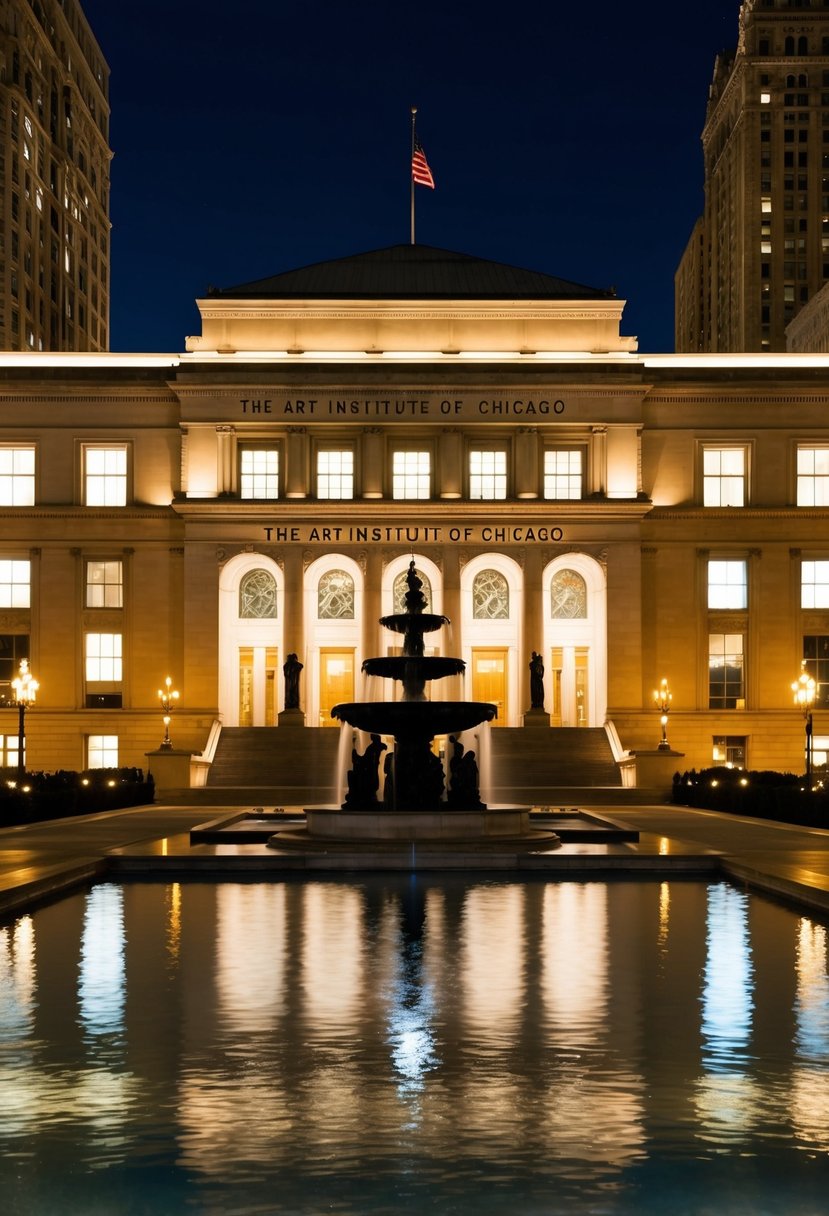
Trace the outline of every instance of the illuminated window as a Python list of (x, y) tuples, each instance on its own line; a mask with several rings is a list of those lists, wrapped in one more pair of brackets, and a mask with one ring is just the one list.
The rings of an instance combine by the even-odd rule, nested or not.
[(122, 635), (118, 633), (86, 633), (85, 640), (86, 681), (90, 682), (107, 683), (120, 682), (122, 678)]
[(0, 506), (32, 506), (35, 502), (35, 446), (20, 446), (2, 445), (0, 449)]
[(806, 635), (803, 640), (803, 657), (806, 661), (806, 669), (809, 675), (815, 680), (816, 686), (815, 704), (824, 708), (829, 706), (829, 635)]
[(822, 608), (829, 608), (829, 560), (804, 560), (801, 564), (801, 607), (805, 609)]
[(318, 586), (318, 619), (355, 619), (355, 588), (353, 578), (345, 571), (338, 569), (329, 571), (321, 576)]
[(724, 709), (745, 708), (743, 649), (743, 636), (739, 634), (713, 634), (709, 634), (709, 709)]
[(713, 736), (712, 760), (715, 765), (723, 765), (730, 768), (745, 768), (746, 747), (747, 741), (746, 736)]
[(743, 560), (713, 560), (708, 562), (708, 608), (713, 609), (743, 609), (747, 607), (747, 562)]
[(742, 447), (706, 447), (703, 452), (703, 504), (709, 507), (741, 507), (745, 505), (746, 497), (746, 450)]
[(829, 447), (797, 447), (797, 491), (796, 500), (798, 506), (829, 506)]
[(585, 580), (578, 572), (571, 569), (563, 569), (555, 573), (551, 582), (551, 615), (553, 619), (587, 619), (587, 588)]
[(765, 214), (771, 213), (772, 209), (771, 198), (767, 196), (761, 197), (761, 212)]
[(11, 685), (12, 680), (18, 675), (21, 660), (30, 656), (30, 640), (28, 634), (6, 634), (0, 636), (0, 705), (10, 702), (13, 696)]
[(349, 500), (354, 498), (354, 452), (350, 449), (322, 449), (317, 454), (317, 498), (322, 499)]
[(90, 608), (121, 608), (123, 604), (123, 568), (121, 560), (89, 560), (86, 564), (86, 584), (85, 607)]
[(760, 96), (760, 100), (761, 104), (769, 104), (771, 100), (771, 96), (769, 92), (761, 92)]
[(0, 608), (26, 608), (30, 607), (31, 564), (29, 560), (11, 559), (0, 559)]
[(429, 451), (400, 450), (393, 452), (392, 489), (393, 499), (426, 499), (430, 498), (431, 478), (431, 460)]
[(127, 449), (125, 445), (112, 446), (96, 445), (86, 445), (84, 449), (85, 501), (86, 506), (124, 506), (127, 502)]
[(279, 449), (257, 447), (240, 449), (240, 495), (242, 499), (278, 499), (279, 479)]
[(243, 619), (273, 619), (277, 617), (277, 588), (275, 579), (269, 571), (260, 568), (247, 572), (239, 583), (239, 617)]
[(583, 478), (583, 450), (556, 448), (546, 450), (544, 454), (544, 498), (549, 500), (562, 499), (578, 500), (582, 498)]
[[(5, 768), (13, 768), (17, 767), (18, 761), (18, 752), (19, 736), (16, 734), (0, 735), (0, 767)], [(24, 738), (24, 753), (25, 751), (25, 736)]]
[(469, 454), (469, 497), (473, 500), (504, 500), (507, 495), (507, 455), (505, 451), (493, 450), (472, 450)]
[(473, 585), (473, 620), (509, 619), (509, 588), (506, 578), (498, 571), (489, 569), (481, 571), (475, 578)]
[(87, 741), (87, 765), (88, 769), (101, 768), (117, 768), (119, 763), (118, 756), (118, 735), (89, 735)]

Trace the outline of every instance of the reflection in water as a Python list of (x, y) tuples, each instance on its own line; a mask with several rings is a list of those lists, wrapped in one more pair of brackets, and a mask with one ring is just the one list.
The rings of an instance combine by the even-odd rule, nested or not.
[[(709, 890), (706, 919), (685, 915), (706, 899), (704, 884), (518, 882), (388, 875), (345, 881), (130, 886), (128, 902), (110, 885), (66, 902), (70, 916), (40, 911), (0, 935), (0, 1088), (0, 1188), (11, 1209), (31, 1216), (235, 1211), (307, 1216), (327, 1211), (367, 1216), (444, 1212), (633, 1215), (657, 1211), (686, 1216), (706, 1211), (802, 1216), (822, 1210), (829, 1122), (829, 1000), (824, 929), (770, 904), (750, 923), (751, 898), (723, 886)], [(773, 940), (774, 978), (755, 999), (755, 972), (766, 978), (759, 924)], [(700, 997), (696, 962), (705, 956)], [(77, 1003), (80, 1019), (60, 1015)]]

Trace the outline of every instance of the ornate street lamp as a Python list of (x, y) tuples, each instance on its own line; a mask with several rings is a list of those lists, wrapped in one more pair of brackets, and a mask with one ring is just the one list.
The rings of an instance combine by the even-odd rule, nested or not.
[(18, 733), (18, 756), (17, 773), (19, 783), (25, 779), (25, 714), (28, 707), (35, 702), (37, 692), (39, 688), (39, 682), (34, 678), (29, 670), (28, 658), (20, 661), (18, 676), (10, 683), (14, 693), (14, 702), (18, 709), (19, 716)]
[(160, 749), (171, 750), (173, 745), (169, 733), (169, 727), (173, 705), (179, 698), (179, 691), (172, 689), (172, 679), (168, 676), (165, 680), (165, 687), (158, 690), (158, 697), (164, 715), (163, 719), (165, 732)]
[(667, 730), (668, 716), (672, 700), (672, 695), (668, 687), (667, 679), (663, 678), (658, 689), (653, 691), (653, 698), (656, 709), (660, 712), (660, 718), (662, 735), (658, 750), (671, 750), (667, 737)]
[(801, 670), (797, 680), (791, 683), (791, 687), (794, 697), (794, 703), (803, 713), (805, 725), (805, 742), (806, 774), (807, 782), (811, 787), (812, 765), (812, 742), (813, 720), (812, 712), (816, 695), (816, 683), (813, 677), (809, 675), (805, 658), (801, 663)]

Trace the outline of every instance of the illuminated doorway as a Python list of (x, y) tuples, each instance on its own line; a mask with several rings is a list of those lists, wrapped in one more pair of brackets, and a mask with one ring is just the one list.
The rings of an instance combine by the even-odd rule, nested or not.
[(473, 648), (472, 653), (472, 700), (495, 704), (497, 708), (497, 717), (490, 723), (494, 727), (502, 727), (507, 724), (508, 716), (507, 691), (508, 683), (508, 650), (504, 648)]
[(282, 685), (279, 675), (279, 656), (282, 650), (282, 571), (271, 559), (262, 554), (246, 553), (230, 559), (221, 571), (219, 585), (219, 663), (218, 678), (219, 710), (223, 726), (257, 727), (277, 725)]
[(551, 726), (574, 726), (581, 727), (589, 725), (590, 713), (589, 650), (585, 647), (553, 647), (551, 657)]
[(570, 551), (551, 562), (544, 571), (542, 581), (546, 665), (545, 684), (545, 708), (549, 709), (551, 725), (555, 727), (599, 727), (605, 724), (607, 704), (607, 633), (606, 578), (603, 566), (594, 557)]
[(239, 726), (275, 726), (277, 717), (277, 681), (278, 653), (275, 647), (245, 647), (239, 647)]
[(355, 656), (354, 651), (321, 647), (320, 655), (319, 726), (340, 726), (339, 721), (331, 717), (331, 710), (336, 704), (354, 701), (354, 678)]

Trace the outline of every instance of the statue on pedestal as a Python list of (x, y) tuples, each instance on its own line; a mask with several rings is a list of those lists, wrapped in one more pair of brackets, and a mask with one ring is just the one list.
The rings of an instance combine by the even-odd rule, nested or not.
[(541, 655), (532, 650), (531, 660), (529, 664), (530, 676), (531, 710), (544, 710), (544, 665)]
[(284, 706), (285, 710), (300, 708), (299, 693), (299, 678), (304, 665), (298, 661), (297, 653), (290, 653), (283, 666), (284, 684)]

